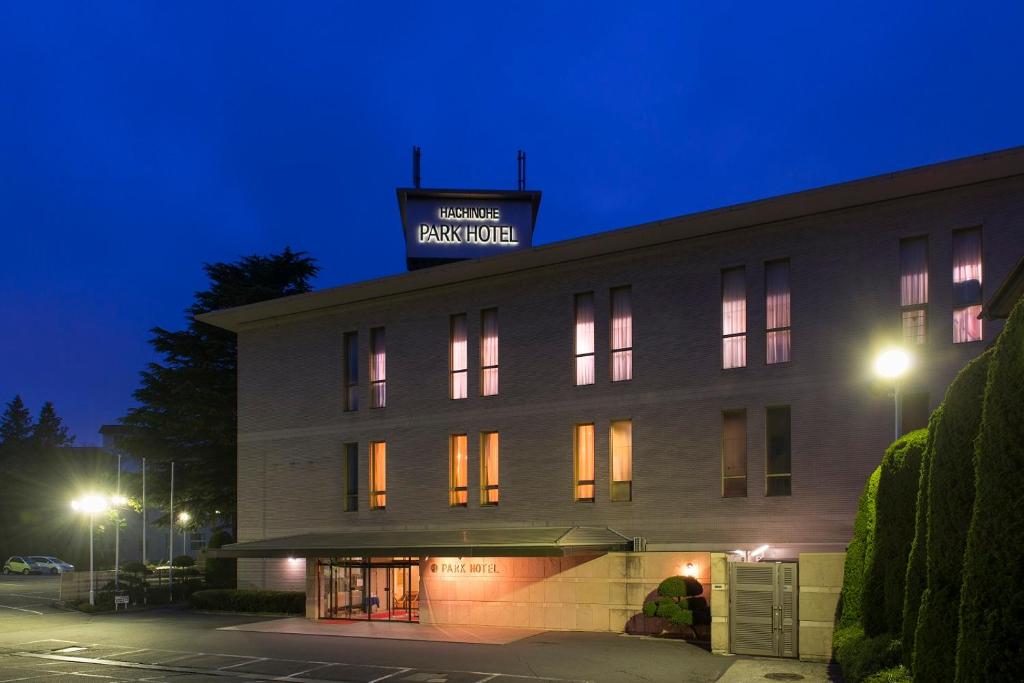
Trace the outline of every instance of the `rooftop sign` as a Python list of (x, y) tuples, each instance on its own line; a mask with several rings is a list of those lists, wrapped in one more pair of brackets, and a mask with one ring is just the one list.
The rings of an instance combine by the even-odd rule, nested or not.
[(532, 247), (533, 230), (542, 193), (535, 191), (500, 191), (401, 189), (397, 190), (404, 231), (408, 266), (411, 270), (458, 260), (475, 259)]

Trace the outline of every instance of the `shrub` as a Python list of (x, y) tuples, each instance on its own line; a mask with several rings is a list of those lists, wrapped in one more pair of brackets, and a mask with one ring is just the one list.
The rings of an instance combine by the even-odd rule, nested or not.
[(845, 627), (861, 623), (861, 613), (866, 554), (870, 544), (875, 522), (875, 499), (881, 469), (879, 466), (870, 476), (859, 501), (857, 514), (855, 519), (853, 536), (847, 550), (844, 566), (844, 578), (837, 609), (836, 633)]
[(189, 598), (190, 604), (196, 609), (220, 611), (305, 614), (305, 593), (300, 591), (241, 590), (221, 589), (208, 589), (195, 592)]
[(180, 555), (175, 557), (174, 557), (171, 563), (172, 567), (184, 567), (182, 568), (193, 567), (195, 564), (195, 559), (188, 555)]
[(656, 603), (652, 601), (648, 601), (643, 604), (643, 612), (646, 617), (654, 617), (656, 613), (657, 609)]
[(880, 671), (866, 678), (864, 683), (914, 683), (907, 668), (901, 665)]
[(678, 598), (694, 596), (700, 596), (703, 592), (703, 586), (696, 578), (683, 576), (672, 576), (662, 581), (657, 590), (659, 595), (674, 598)]
[(927, 599), (920, 606), (913, 645), (912, 670), (917, 678), (924, 681), (950, 681), (954, 678), (957, 619), (950, 616), (958, 614), (961, 589), (963, 560), (974, 497), (974, 443), (979, 427), (986, 378), (991, 355), (989, 350), (965, 366), (952, 383), (946, 393), (942, 419), (936, 424), (929, 478), (927, 525), (926, 582)]
[(862, 600), (862, 619), (866, 634), (871, 637), (885, 632), (897, 634), (901, 631), (907, 558), (914, 534), (915, 509), (920, 473), (921, 458), (927, 443), (927, 429), (921, 429), (909, 433), (896, 440), (887, 450), (882, 462), (876, 497), (876, 530), (870, 564), (866, 567)]
[[(236, 560), (229, 558), (207, 558), (205, 562), (204, 572), (206, 582), (210, 587), (221, 588), (236, 588)], [(212, 534), (208, 543), (208, 549), (218, 549), (225, 545), (234, 542), (230, 532), (223, 530), (218, 530)]]
[(861, 625), (852, 625), (836, 631), (833, 636), (834, 656), (840, 666), (846, 683), (858, 683), (873, 674), (898, 665), (901, 658), (900, 641), (887, 634), (867, 638)]
[(932, 414), (929, 420), (928, 441), (922, 460), (918, 486), (915, 513), (915, 530), (913, 542), (908, 556), (902, 624), (903, 664), (909, 668), (912, 664), (916, 627), (921, 599), (926, 587), (927, 520), (928, 492), (930, 465), (934, 443), (934, 436), (943, 411), (941, 404)]
[(989, 368), (980, 429), (975, 453), (976, 493), (964, 560), (962, 602), (960, 606), (956, 674), (956, 681), (989, 681), (1018, 680), (1024, 667), (1024, 589), (1024, 556), (1020, 553), (1024, 542), (1024, 515), (1020, 510), (1019, 496), (1024, 487), (1024, 408), (1021, 388), (1024, 384), (1024, 299), (1017, 303), (996, 343)]

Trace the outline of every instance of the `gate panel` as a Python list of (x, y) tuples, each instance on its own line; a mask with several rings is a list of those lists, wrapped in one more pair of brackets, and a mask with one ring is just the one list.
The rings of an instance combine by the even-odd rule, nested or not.
[(777, 632), (779, 641), (778, 655), (782, 657), (798, 657), (798, 612), (797, 563), (783, 563), (778, 565), (778, 595), (779, 615)]
[(798, 634), (797, 567), (796, 563), (761, 563), (730, 563), (730, 631), (731, 649), (733, 653), (765, 656), (798, 657)]

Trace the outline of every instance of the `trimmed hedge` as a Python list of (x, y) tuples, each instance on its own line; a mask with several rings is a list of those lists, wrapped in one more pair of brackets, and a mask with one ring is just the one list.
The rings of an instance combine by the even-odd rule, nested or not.
[[(212, 588), (234, 589), (236, 586), (237, 560), (230, 558), (209, 558), (205, 559), (204, 574), (207, 585)], [(214, 532), (211, 536), (207, 546), (210, 549), (218, 549), (234, 541), (230, 532), (222, 529)]]
[(976, 452), (976, 493), (964, 560), (962, 600), (959, 617), (959, 638), (956, 663), (957, 682), (1018, 680), (1024, 670), (1024, 581), (1024, 520), (1019, 499), (1024, 486), (1024, 347), (1024, 299), (1016, 305), (995, 345), (989, 369), (981, 423)]
[(194, 592), (189, 599), (191, 606), (196, 609), (219, 611), (281, 613), (301, 615), (305, 613), (305, 593), (300, 591), (242, 590), (219, 589), (210, 589)]
[(883, 458), (876, 496), (876, 530), (870, 564), (866, 567), (861, 609), (865, 635), (872, 636), (888, 633), (898, 636), (901, 631), (908, 552), (913, 540), (917, 489), (920, 478), (921, 460), (927, 444), (927, 429), (920, 429), (904, 435), (890, 445)]
[(901, 657), (900, 641), (887, 634), (883, 634), (875, 637), (867, 637), (859, 624), (836, 630), (833, 637), (834, 657), (841, 668), (844, 680), (848, 683), (857, 683), (876, 673), (899, 665)]
[(860, 624), (861, 620), (862, 597), (866, 555), (872, 539), (875, 522), (875, 500), (881, 468), (879, 467), (871, 474), (859, 500), (857, 514), (855, 519), (853, 536), (847, 550), (844, 566), (844, 579), (837, 608), (836, 635), (843, 628)]
[(956, 655), (955, 647), (962, 578), (962, 565), (974, 499), (974, 442), (978, 432), (991, 351), (986, 351), (962, 369), (946, 392), (942, 419), (936, 426), (930, 466), (927, 521), (927, 583), (919, 611), (913, 646), (912, 671), (919, 680), (932, 682), (953, 681)]
[(902, 623), (901, 640), (903, 647), (903, 665), (909, 669), (912, 665), (916, 627), (921, 599), (926, 587), (927, 519), (928, 491), (931, 458), (934, 447), (934, 437), (939, 422), (942, 418), (943, 407), (941, 404), (930, 416), (928, 430), (928, 442), (922, 460), (917, 495), (915, 514), (915, 534), (907, 562), (907, 569), (905, 583), (905, 594)]
[(913, 683), (913, 680), (907, 668), (903, 665), (879, 671), (865, 679), (865, 683)]

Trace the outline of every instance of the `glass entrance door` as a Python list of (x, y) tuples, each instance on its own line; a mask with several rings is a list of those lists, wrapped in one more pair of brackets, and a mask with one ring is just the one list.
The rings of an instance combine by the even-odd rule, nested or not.
[(419, 622), (419, 558), (373, 558), (369, 559), (349, 558), (325, 558), (318, 562), (319, 619), (360, 619), (415, 622)]

